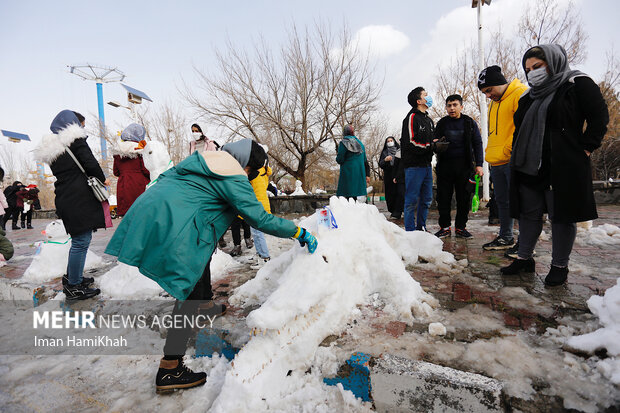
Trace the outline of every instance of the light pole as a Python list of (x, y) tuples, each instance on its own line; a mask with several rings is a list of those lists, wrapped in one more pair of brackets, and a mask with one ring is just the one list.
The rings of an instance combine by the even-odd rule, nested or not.
[[(491, 0), (472, 0), (472, 8), (477, 8), (478, 40), (478, 64), (479, 68), (478, 71), (481, 72), (484, 68), (484, 47), (482, 27), (482, 19), (481, 8), (483, 4), (490, 5)], [(486, 98), (484, 95), (480, 101), (480, 118), (481, 134), (484, 151), (486, 149), (488, 141), (488, 119), (487, 121), (488, 111)], [(483, 163), (483, 200), (488, 201), (490, 198), (490, 186), (489, 165), (485, 160)]]
[(97, 88), (98, 107), (102, 160), (107, 160), (107, 149), (105, 137), (105, 123), (103, 97), (103, 91), (102, 84), (105, 83), (121, 81), (125, 78), (125, 74), (116, 68), (105, 67), (88, 64), (78, 65), (68, 66), (70, 69), (70, 73), (74, 74), (80, 77), (84, 80), (91, 80), (96, 82)]

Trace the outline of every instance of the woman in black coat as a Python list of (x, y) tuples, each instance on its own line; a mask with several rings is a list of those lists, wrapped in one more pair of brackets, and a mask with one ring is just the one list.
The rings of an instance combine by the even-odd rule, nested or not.
[(8, 187), (4, 190), (4, 194), (7, 200), (8, 208), (5, 212), (2, 223), (2, 229), (6, 229), (5, 228), (6, 223), (10, 220), (12, 220), (12, 230), (19, 230), (20, 228), (17, 224), (21, 209), (17, 205), (17, 193), (25, 186), (19, 181), (15, 181), (12, 185)]
[(83, 272), (86, 256), (94, 230), (106, 227), (105, 223), (104, 206), (95, 197), (85, 175), (79, 168), (74, 160), (69, 154), (67, 147), (72, 152), (89, 176), (94, 176), (107, 185), (110, 185), (86, 141), (87, 136), (76, 114), (69, 110), (63, 110), (54, 119), (50, 128), (53, 134), (44, 136), (36, 151), (37, 158), (42, 161), (48, 163), (56, 179), (55, 186), (55, 195), (56, 213), (62, 220), (66, 230), (72, 238), (67, 269), (67, 276), (63, 278), (63, 291), (68, 299), (85, 299), (99, 294), (99, 289), (92, 289), (87, 286), (95, 280), (91, 278), (83, 278)]
[(397, 186), (393, 179), (396, 177), (395, 158), (396, 153), (400, 148), (399, 143), (391, 136), (386, 138), (383, 149), (380, 156), (379, 165), (383, 170), (383, 174), (385, 197), (388, 211), (394, 216), (396, 199), (397, 197)]
[(523, 270), (534, 272), (535, 263), (531, 255), (542, 229), (542, 215), (547, 211), (552, 222), (552, 260), (550, 270), (544, 282), (549, 286), (561, 285), (567, 280), (569, 259), (576, 234), (576, 223), (597, 218), (596, 206), (593, 193), (590, 154), (599, 147), (606, 132), (609, 119), (607, 107), (599, 88), (593, 80), (579, 71), (570, 70), (565, 50), (557, 44), (534, 46), (526, 52), (522, 61), (531, 89), (520, 98), (518, 109), (514, 116), (515, 128), (511, 161), (511, 215), (519, 220), (520, 229), (518, 259), (509, 266), (501, 269), (503, 274), (515, 274)]

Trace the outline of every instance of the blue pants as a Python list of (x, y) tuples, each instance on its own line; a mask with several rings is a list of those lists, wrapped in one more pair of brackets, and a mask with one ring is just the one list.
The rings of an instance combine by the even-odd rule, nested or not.
[(251, 228), (251, 233), (254, 240), (254, 245), (256, 249), (258, 255), (262, 258), (270, 258), (268, 247), (265, 238), (264, 233), (252, 227)]
[(92, 239), (92, 231), (87, 231), (82, 233), (72, 236), (67, 269), (67, 276), (70, 285), (82, 284), (84, 266), (89, 246)]
[[(404, 221), (406, 231), (421, 230), (425, 229), (428, 212), (432, 199), (432, 186), (433, 182), (432, 175), (432, 166), (426, 167), (411, 167), (405, 169), (405, 196)], [(416, 223), (416, 206), (417, 208), (417, 226)]]
[(490, 172), (493, 184), (495, 199), (497, 204), (500, 226), (499, 237), (506, 239), (510, 239), (513, 238), (513, 229), (514, 221), (510, 216), (509, 200), (510, 188), (510, 167), (509, 163), (504, 165), (496, 166), (491, 166)]

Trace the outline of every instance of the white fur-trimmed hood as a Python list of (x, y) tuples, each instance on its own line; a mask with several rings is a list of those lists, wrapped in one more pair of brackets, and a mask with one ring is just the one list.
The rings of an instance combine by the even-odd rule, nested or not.
[(86, 131), (83, 128), (76, 124), (71, 124), (64, 129), (60, 130), (58, 134), (52, 134), (44, 135), (40, 143), (33, 152), (36, 160), (50, 164), (66, 151), (69, 145), (77, 139), (87, 137)]
[(143, 149), (136, 149), (139, 143), (131, 141), (124, 141), (120, 140), (115, 143), (112, 149), (112, 154), (127, 158), (135, 158), (141, 153)]

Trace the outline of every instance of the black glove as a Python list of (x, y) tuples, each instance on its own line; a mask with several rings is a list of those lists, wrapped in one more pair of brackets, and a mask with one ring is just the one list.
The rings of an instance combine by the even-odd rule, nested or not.
[(436, 153), (441, 153), (445, 152), (448, 148), (450, 143), (451, 142), (447, 141), (445, 137), (442, 137), (441, 139), (435, 142), (433, 142), (431, 146), (433, 151)]

